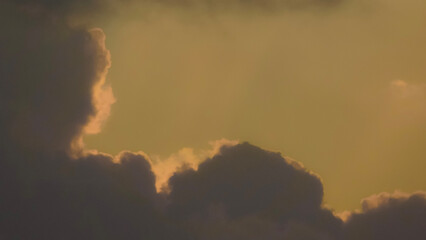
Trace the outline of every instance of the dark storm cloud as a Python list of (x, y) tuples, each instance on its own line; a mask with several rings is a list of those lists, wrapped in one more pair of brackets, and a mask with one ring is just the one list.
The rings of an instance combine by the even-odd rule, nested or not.
[[(218, 155), (200, 164), (197, 171), (190, 169), (175, 174), (169, 181), (170, 192), (169, 197), (170, 203), (168, 210), (171, 217), (192, 227), (197, 225), (201, 230), (198, 234), (201, 239), (208, 239), (209, 231), (205, 233), (203, 229), (210, 225), (215, 218), (226, 222), (224, 229), (225, 233), (229, 231), (242, 239), (248, 237), (247, 226), (254, 226), (261, 229), (275, 228), (275, 232), (283, 232), (280, 236), (296, 225), (301, 225), (317, 233), (332, 237), (338, 237), (341, 222), (333, 216), (331, 212), (322, 208), (323, 188), (321, 181), (318, 177), (308, 172), (299, 165), (285, 160), (280, 154), (263, 150), (247, 143), (243, 143), (232, 147), (223, 147)], [(236, 224), (235, 229), (228, 227)], [(272, 232), (264, 230), (266, 235)], [(241, 228), (245, 229), (240, 235)]]
[(0, 202), (0, 239), (139, 239), (168, 239), (178, 235), (162, 216), (161, 211), (157, 203), (161, 202), (155, 192), (154, 177), (149, 164), (142, 156), (129, 153), (121, 154), (120, 163), (114, 163), (110, 157), (101, 155), (91, 155), (75, 160), (70, 160), (67, 156), (58, 154), (53, 156), (16, 153), (8, 156), (2, 155), (0, 188), (2, 195)]
[(97, 114), (93, 93), (97, 84), (103, 81), (103, 76), (110, 64), (109, 53), (103, 46), (103, 33), (99, 30), (72, 29), (60, 20), (52, 19), (44, 15), (36, 15), (12, 5), (4, 5), (1, 11), (0, 66), (0, 106), (1, 136), (5, 142), (12, 142), (17, 145), (44, 151), (69, 150), (71, 144), (76, 142), (81, 134), (85, 125)]
[[(191, 169), (176, 174), (170, 179), (169, 184), (171, 189), (170, 198), (173, 203), (170, 208), (176, 216), (186, 218), (196, 214), (207, 214), (209, 208), (213, 205), (221, 206), (230, 218), (236, 218), (253, 214), (262, 214), (269, 218), (287, 217), (281, 213), (290, 213), (289, 211), (302, 211), (310, 212), (320, 207), (323, 194), (322, 184), (318, 178), (302, 170), (298, 170), (283, 159), (279, 154), (262, 150), (247, 143), (243, 143), (232, 147), (223, 147), (218, 155), (200, 164), (197, 171)], [(187, 198), (190, 192), (198, 194), (193, 198)], [(289, 208), (284, 210), (282, 205)]]
[(345, 240), (398, 240), (402, 239), (419, 240), (426, 239), (426, 192), (419, 192), (411, 195), (402, 193), (388, 194), (384, 193), (367, 198), (362, 202), (363, 212), (353, 214), (348, 220), (344, 228), (344, 232)]
[(68, 26), (63, 19), (45, 13), (43, 9), (23, 7), (12, 2), (1, 2), (0, 11), (0, 148), (0, 239), (140, 239), (142, 235), (147, 239), (171, 239), (167, 234), (178, 235), (161, 215), (160, 205), (161, 201), (155, 190), (155, 178), (150, 165), (143, 155), (125, 152), (114, 158), (102, 154), (83, 154), (75, 146), (88, 125), (98, 112), (96, 97), (97, 87), (103, 80), (110, 63), (109, 53), (104, 47), (102, 30), (75, 29)]
[[(104, 1), (23, 1), (1, 1), (0, 6), (0, 190), (0, 239), (153, 239), (248, 240), (252, 239), (339, 240), (343, 229), (345, 239), (425, 239), (425, 197), (420, 194), (402, 197), (371, 198), (364, 202), (364, 213), (355, 214), (344, 224), (323, 206), (323, 186), (319, 178), (295, 162), (284, 159), (280, 154), (264, 150), (247, 143), (223, 147), (219, 153), (201, 164), (197, 170), (183, 169), (169, 180), (169, 192), (156, 193), (155, 178), (148, 157), (140, 153), (123, 152), (114, 158), (106, 154), (85, 153), (76, 146), (86, 128), (100, 110), (97, 106), (97, 87), (103, 83), (110, 61), (109, 53), (104, 46), (104, 35), (100, 29), (71, 28), (60, 13), (72, 12), (76, 9), (96, 9)], [(290, 1), (262, 1), (268, 4), (290, 3)], [(241, 4), (257, 4), (261, 1), (233, 2)], [(302, 1), (308, 4), (320, 1)]]

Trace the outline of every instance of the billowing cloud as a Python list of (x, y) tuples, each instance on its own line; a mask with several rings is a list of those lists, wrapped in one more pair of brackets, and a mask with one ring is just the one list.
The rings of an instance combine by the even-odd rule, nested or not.
[(114, 162), (112, 157), (100, 154), (87, 156), (76, 160), (70, 159), (64, 155), (57, 154), (53, 156), (15, 153), (8, 155), (2, 154), (0, 190), (4, 193), (0, 201), (0, 238), (6, 239), (139, 239), (143, 236), (147, 239), (169, 239), (173, 236), (178, 234), (167, 222), (162, 216), (160, 206), (162, 202), (155, 190), (155, 177), (148, 162), (143, 155), (125, 152), (116, 157), (120, 162)]
[[(110, 90), (103, 91), (106, 73), (110, 65), (110, 55), (104, 44), (104, 35), (101, 29), (88, 30), (71, 28), (60, 20), (56, 21), (44, 15), (35, 15), (12, 5), (4, 5), (1, 11), (2, 17), (0, 24), (3, 36), (0, 40), (0, 53), (1, 57), (0, 76), (1, 136), (17, 145), (44, 151), (68, 150), (78, 145), (84, 128), (89, 124), (91, 131), (95, 131), (97, 127), (108, 114), (109, 110), (109, 105), (113, 103), (113, 96)], [(10, 22), (15, 23), (11, 27)]]
[[(224, 140), (212, 143), (213, 149), (198, 155), (188, 148), (171, 157), (162, 165), (141, 152), (124, 151), (114, 157), (107, 154), (84, 151), (81, 144), (82, 134), (98, 132), (103, 121), (107, 118), (114, 99), (111, 89), (106, 83), (106, 77), (111, 61), (102, 30), (70, 27), (59, 14), (49, 14), (49, 11), (68, 11), (84, 1), (59, 1), (22, 1), (0, 3), (0, 28), (4, 37), (0, 38), (0, 175), (0, 239), (182, 239), (218, 240), (229, 239), (301, 239), (332, 240), (345, 239), (425, 239), (425, 198), (423, 193), (389, 195), (383, 194), (364, 200), (362, 213), (353, 213), (345, 224), (323, 205), (323, 185), (319, 177), (292, 160), (287, 160), (278, 153), (265, 150), (247, 143)], [(167, 191), (159, 192), (156, 181), (160, 180), (169, 182)], [(331, 2), (314, 0), (301, 3)], [(100, 5), (104, 1), (91, 1)]]
[(396, 192), (393, 194), (383, 193), (366, 198), (362, 202), (362, 212), (351, 215), (345, 224), (344, 229), (344, 240), (392, 240), (407, 239), (418, 240), (426, 238), (426, 192), (418, 192), (411, 194)]
[(156, 186), (158, 191), (165, 190), (163, 191), (168, 191), (168, 180), (174, 173), (183, 169), (197, 169), (199, 164), (205, 160), (206, 158), (210, 158), (220, 153), (221, 148), (225, 146), (233, 146), (239, 143), (237, 140), (220, 139), (220, 140), (210, 142), (211, 148), (210, 150), (205, 150), (197, 151), (192, 148), (184, 148), (166, 158), (162, 158), (158, 156), (151, 156), (150, 159), (153, 169), (156, 175)]
[[(293, 225), (302, 226), (331, 237), (338, 237), (340, 221), (329, 211), (322, 208), (323, 188), (321, 181), (318, 177), (284, 159), (280, 154), (263, 150), (247, 143), (243, 143), (233, 146), (224, 146), (218, 154), (200, 164), (198, 170), (188, 169), (177, 173), (170, 178), (169, 184), (170, 190), (168, 212), (173, 218), (190, 226), (201, 230), (195, 234), (201, 239), (208, 239), (204, 230), (209, 225), (217, 219), (227, 222), (224, 231), (230, 230), (228, 226), (230, 224), (264, 227), (273, 227), (282, 232), (286, 232)], [(243, 234), (235, 239), (244, 239), (247, 235)], [(259, 237), (255, 239), (263, 239)]]

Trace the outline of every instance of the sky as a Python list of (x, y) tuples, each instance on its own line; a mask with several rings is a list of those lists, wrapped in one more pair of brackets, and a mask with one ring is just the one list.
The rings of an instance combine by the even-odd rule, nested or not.
[(424, 67), (426, 52), (426, 2), (413, 0), (250, 0), (183, 0), (179, 1), (159, 0), (5, 0), (0, 2), (0, 197), (0, 239), (48, 239), (251, 240), (422, 240), (426, 238), (426, 197), (424, 149), (426, 142), (426, 71)]
[[(298, 9), (266, 9), (244, 6), (237, 9), (207, 9), (194, 7), (155, 7), (149, 13), (144, 4), (125, 5), (109, 23), (103, 22), (107, 46), (112, 55), (112, 65), (108, 77), (116, 99), (111, 115), (101, 133), (85, 137), (86, 147), (117, 155), (121, 150), (141, 151), (165, 159), (185, 148), (191, 148), (195, 151), (209, 149), (209, 142), (224, 138), (232, 140), (246, 141), (283, 154), (302, 162), (308, 168), (321, 176), (326, 187), (326, 202), (338, 210), (359, 208), (359, 200), (376, 192), (397, 190), (412, 191), (426, 188), (424, 152), (426, 141), (426, 85), (424, 64), (426, 60), (425, 4), (421, 1), (346, 1), (330, 7), (309, 7)], [(351, 192), (343, 194), (349, 188)]]

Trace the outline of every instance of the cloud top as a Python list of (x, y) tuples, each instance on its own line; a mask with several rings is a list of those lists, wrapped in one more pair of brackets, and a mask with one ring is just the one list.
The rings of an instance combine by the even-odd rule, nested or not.
[(344, 227), (344, 239), (347, 240), (386, 240), (409, 239), (418, 240), (426, 238), (426, 192), (417, 192), (410, 194), (399, 192), (392, 193), (394, 194), (383, 193), (366, 198), (362, 202), (362, 212), (351, 215), (346, 223)]

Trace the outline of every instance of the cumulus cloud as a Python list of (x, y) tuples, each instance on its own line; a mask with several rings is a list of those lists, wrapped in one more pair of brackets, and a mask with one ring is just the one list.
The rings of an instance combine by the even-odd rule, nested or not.
[(411, 194), (396, 192), (392, 194), (383, 193), (366, 198), (362, 201), (362, 211), (351, 215), (344, 226), (344, 240), (392, 240), (407, 239), (418, 240), (426, 238), (426, 192), (418, 192)]
[(217, 154), (220, 154), (220, 149), (225, 146), (233, 146), (239, 143), (237, 140), (220, 139), (220, 140), (210, 142), (211, 149), (198, 151), (192, 148), (184, 148), (166, 158), (154, 155), (150, 157), (151, 164), (156, 175), (156, 186), (158, 191), (168, 191), (168, 180), (175, 172), (187, 169), (197, 169), (199, 164), (207, 158), (211, 158)]
[(173, 235), (179, 236), (162, 216), (159, 206), (161, 202), (155, 190), (155, 177), (148, 162), (143, 155), (125, 152), (117, 156), (119, 162), (114, 162), (111, 157), (103, 154), (89, 155), (76, 160), (71, 160), (67, 156), (58, 154), (53, 156), (15, 153), (8, 155), (2, 154), (1, 169), (1, 180), (0, 188), (3, 194), (0, 203), (0, 238), (5, 239), (139, 239), (143, 236), (147, 239), (170, 239)]
[[(196, 154), (190, 149), (185, 149), (162, 162), (141, 152), (135, 153), (124, 151), (116, 156), (81, 150), (82, 134), (98, 132), (102, 123), (108, 116), (111, 104), (115, 101), (110, 87), (106, 83), (106, 77), (111, 61), (102, 30), (70, 27), (58, 14), (49, 14), (50, 11), (61, 12), (78, 7), (83, 1), (20, 0), (0, 3), (0, 28), (4, 37), (0, 38), (0, 177), (0, 239), (183, 239), (291, 239), (341, 239), (343, 230), (344, 239), (425, 239), (425, 193), (382, 195), (364, 199), (362, 213), (353, 213), (345, 224), (323, 205), (323, 185), (319, 177), (305, 169), (301, 164), (283, 157), (278, 153), (265, 150), (247, 143), (223, 140), (212, 143), (212, 150)], [(169, 183), (167, 191), (159, 192), (157, 181)], [(104, 1), (92, 1), (95, 5)], [(303, 3), (321, 2), (311, 0)]]
[(277, 153), (266, 151), (247, 143), (243, 143), (233, 146), (224, 146), (218, 154), (200, 164), (198, 170), (190, 169), (176, 173), (169, 181), (170, 193), (168, 197), (170, 204), (167, 209), (170, 216), (190, 226), (201, 229), (196, 235), (201, 239), (205, 239), (204, 224), (208, 225), (217, 218), (232, 222), (238, 225), (253, 221), (257, 223), (262, 223), (259, 227), (271, 227), (269, 223), (276, 224), (279, 231), (285, 231), (293, 223), (298, 223), (328, 236), (337, 237), (340, 220), (334, 217), (332, 213), (322, 207), (323, 191), (322, 184), (319, 178), (300, 168), (296, 168)]
[(116, 100), (113, 93), (111, 85), (106, 84), (106, 77), (109, 69), (111, 65), (111, 59), (110, 52), (106, 49), (105, 42), (105, 35), (101, 29), (97, 28), (91, 29), (89, 31), (96, 41), (96, 45), (99, 53), (100, 52), (104, 54), (100, 55), (98, 61), (105, 61), (104, 65), (103, 65), (98, 69), (96, 77), (97, 80), (92, 89), (92, 104), (94, 108), (96, 113), (92, 116), (87, 125), (85, 126), (84, 133), (91, 134), (95, 134), (100, 132), (102, 125), (110, 115), (111, 106)]
[(104, 33), (99, 29), (88, 30), (71, 28), (61, 21), (55, 21), (43, 15), (35, 16), (13, 5), (3, 5), (1, 27), (3, 36), (0, 40), (0, 52), (1, 56), (0, 77), (1, 135), (9, 141), (13, 141), (17, 145), (44, 151), (70, 150), (72, 146), (77, 147), (84, 129), (88, 123), (92, 132), (108, 114), (110, 105), (113, 101), (111, 90), (103, 90), (107, 71), (110, 65), (110, 55), (104, 44)]

